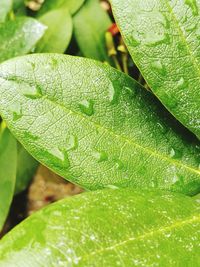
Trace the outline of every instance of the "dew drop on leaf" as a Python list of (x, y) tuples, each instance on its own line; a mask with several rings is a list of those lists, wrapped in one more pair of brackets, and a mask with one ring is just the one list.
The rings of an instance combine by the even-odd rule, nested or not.
[(13, 112), (13, 121), (17, 121), (18, 120), (22, 117), (22, 113), (20, 112), (21, 113)]
[(67, 144), (67, 148), (68, 152), (70, 150), (74, 150), (78, 148), (78, 139), (76, 135), (69, 135), (66, 139)]
[(115, 185), (109, 184), (110, 185), (106, 185), (105, 188), (114, 189), (112, 190), (119, 189), (119, 187)]
[(124, 168), (124, 165), (122, 161), (118, 159), (113, 161), (115, 162), (115, 164), (118, 170), (119, 169), (120, 170)]
[(176, 159), (181, 159), (183, 154), (182, 153), (181, 151), (177, 149), (171, 148), (169, 155), (171, 158)]
[(95, 151), (93, 154), (93, 155), (95, 158), (95, 160), (96, 158), (99, 163), (104, 161), (108, 160), (108, 156), (106, 152), (104, 151)]
[[(146, 16), (142, 16), (138, 15), (138, 17), (136, 21), (135, 20), (136, 28), (139, 29), (132, 34), (131, 43), (133, 39), (133, 44), (130, 45), (137, 46), (141, 43), (147, 46), (155, 46), (159, 44), (166, 43), (168, 44), (170, 42), (170, 38), (168, 33), (165, 30), (169, 28), (169, 24), (167, 20), (164, 15), (160, 12), (156, 11), (148, 12)], [(156, 23), (155, 20), (155, 16), (156, 18)], [(148, 26), (151, 25), (151, 27)]]
[(89, 100), (84, 100), (80, 102), (79, 105), (81, 112), (89, 116), (92, 116), (94, 113), (94, 102), (91, 100), (87, 101)]
[(160, 61), (162, 60), (157, 60), (151, 63), (151, 65), (152, 69), (159, 73), (160, 74), (164, 76), (165, 74), (166, 76), (166, 69), (162, 62)]
[(111, 82), (110, 83), (108, 89), (108, 94), (110, 103), (113, 104), (117, 104), (119, 99), (120, 91), (118, 87), (118, 85), (116, 85)]
[(161, 132), (161, 133), (165, 134), (168, 130), (166, 126), (164, 124), (158, 123), (157, 124), (157, 128), (159, 128)]
[(181, 77), (179, 81), (177, 83), (177, 89), (184, 89), (188, 87), (188, 82), (185, 81), (183, 77)]
[(30, 86), (26, 85), (26, 86), (21, 88), (21, 90), (24, 96), (28, 98), (33, 99), (41, 98), (42, 96), (41, 89), (40, 87), (36, 85), (34, 86)]
[(13, 121), (16, 121), (22, 118), (23, 114), (22, 113), (22, 109), (19, 103), (13, 103), (11, 107), (11, 111), (13, 112)]

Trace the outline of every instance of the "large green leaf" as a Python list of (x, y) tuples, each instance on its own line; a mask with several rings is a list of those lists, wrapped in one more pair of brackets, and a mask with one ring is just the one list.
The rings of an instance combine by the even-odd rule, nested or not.
[(105, 39), (105, 34), (107, 30), (111, 25), (111, 21), (108, 15), (102, 8), (98, 0), (87, 0), (78, 13), (73, 17), (74, 29), (75, 37), (82, 53), (85, 57), (92, 58), (97, 60), (110, 62), (110, 58), (108, 57), (108, 53), (106, 48)]
[(199, 233), (200, 229), (200, 206), (196, 201), (191, 198), (180, 195), (164, 194), (157, 192), (136, 192), (129, 190), (102, 190), (100, 191), (87, 193), (71, 198), (65, 199), (47, 207), (32, 216), (18, 226), (1, 241), (0, 246), (0, 266), (5, 267), (12, 266), (19, 267), (26, 266), (30, 267), (59, 266), (94, 266), (98, 267), (105, 266), (113, 267), (120, 266), (160, 266), (165, 267), (188, 266), (199, 266), (200, 258), (199, 249), (200, 237)]
[(17, 146), (17, 172), (15, 188), (15, 194), (17, 194), (21, 192), (26, 189), (32, 178), (38, 166), (38, 162), (26, 151), (20, 143), (18, 143)]
[(0, 3), (0, 23), (4, 22), (6, 18), (12, 7), (12, 0), (1, 0)]
[(76, 13), (81, 6), (84, 2), (86, 0), (45, 0), (45, 1), (42, 6), (38, 13), (39, 17), (40, 16), (49, 11), (55, 9), (62, 7), (63, 9), (63, 7), (67, 8), (70, 12), (72, 14)]
[(0, 132), (0, 232), (2, 228), (8, 213), (11, 202), (13, 197), (15, 185), (16, 178), (17, 158), (17, 142), (16, 140), (9, 131), (8, 129), (4, 129), (4, 130)]
[(200, 138), (200, 48), (199, 44), (200, 30), (200, 1), (192, 0), (171, 0), (133, 1), (129, 0), (125, 1), (111, 0), (114, 14), (128, 48), (135, 62), (139, 68), (148, 84), (156, 95), (175, 117), (180, 121)]
[(69, 44), (72, 34), (72, 19), (70, 14), (67, 9), (61, 8), (60, 9), (54, 10), (51, 11), (45, 14), (41, 17), (39, 19), (40, 22), (48, 27), (48, 28), (44, 35), (37, 45), (36, 48), (35, 52), (45, 52), (64, 53), (64, 52)]
[(88, 189), (95, 189), (113, 185), (121, 187), (129, 186), (143, 188), (155, 187), (177, 191), (189, 194), (194, 194), (200, 191), (199, 149), (198, 142), (186, 133), (154, 97), (140, 86), (135, 80), (107, 65), (87, 59), (55, 54), (41, 54), (25, 56), (8, 61), (0, 65), (0, 112), (14, 134), (25, 147), (34, 157), (54, 171), (67, 179)]
[(9, 21), (5, 23), (0, 25), (0, 62), (4, 61), (7, 59), (17, 56), (23, 55), (31, 51), (35, 46), (38, 41), (43, 35), (45, 31), (46, 27), (36, 20), (32, 18), (24, 17), (21, 17), (17, 18), (13, 21)]

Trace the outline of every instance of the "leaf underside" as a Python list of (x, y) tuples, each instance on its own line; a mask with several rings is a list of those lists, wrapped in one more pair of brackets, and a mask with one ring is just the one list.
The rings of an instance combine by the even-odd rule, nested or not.
[(200, 139), (200, 47), (199, 43), (200, 33), (200, 0), (170, 0), (135, 1), (129, 0), (125, 1), (111, 0), (113, 10), (115, 18), (120, 29), (126, 44), (134, 61), (137, 65), (142, 73), (147, 83), (155, 94), (173, 115), (189, 129)]
[(176, 191), (191, 195), (199, 192), (200, 187), (199, 156), (199, 150), (198, 141), (179, 125), (153, 96), (142, 88), (138, 83), (129, 77), (106, 65), (88, 59), (52, 54), (28, 55), (27, 56), (10, 60), (0, 65), (0, 112), (13, 133), (31, 154), (38, 160), (63, 177), (90, 190), (106, 187), (124, 187), (128, 186), (136, 188), (158, 188)]

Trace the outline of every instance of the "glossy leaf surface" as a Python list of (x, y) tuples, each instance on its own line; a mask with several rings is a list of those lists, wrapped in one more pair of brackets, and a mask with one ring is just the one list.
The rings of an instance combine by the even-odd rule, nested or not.
[(108, 29), (112, 23), (108, 15), (102, 8), (98, 0), (87, 0), (80, 10), (73, 18), (75, 38), (83, 55), (86, 57), (98, 60), (110, 62), (110, 58), (108, 57), (108, 53), (106, 47), (105, 38), (105, 34)]
[(26, 189), (32, 178), (38, 166), (38, 162), (26, 151), (20, 143), (18, 143), (17, 146), (17, 172), (15, 188), (15, 194), (17, 194), (21, 192)]
[(72, 19), (70, 14), (67, 9), (61, 8), (60, 9), (54, 10), (51, 11), (45, 14), (41, 17), (39, 19), (40, 22), (48, 27), (44, 35), (37, 45), (36, 48), (35, 52), (40, 53), (48, 52), (55, 53), (64, 53), (71, 39), (72, 33)]
[(104, 266), (124, 266), (128, 267), (133, 266), (171, 266), (197, 266), (200, 260), (199, 247), (200, 237), (199, 233), (200, 229), (200, 206), (196, 201), (191, 198), (179, 195), (164, 194), (160, 192), (136, 192), (129, 190), (103, 190), (99, 191), (87, 193), (71, 198), (65, 199), (50, 206), (33, 215), (8, 234), (0, 243), (0, 266), (4, 267), (11, 266), (21, 267), (22, 266), (36, 267), (51, 266), (95, 266), (99, 267)]
[(155, 187), (177, 191), (189, 194), (199, 193), (200, 187), (199, 154), (199, 143), (191, 136), (165, 111), (160, 103), (134, 80), (122, 73), (104, 64), (87, 59), (55, 54), (41, 54), (25, 56), (8, 61), (0, 65), (0, 112), (14, 134), (30, 153), (38, 160), (63, 177), (88, 189), (94, 189), (113, 186), (122, 187), (129, 186), (143, 188)]
[(45, 13), (51, 10), (59, 8), (67, 8), (70, 12), (72, 14), (76, 13), (82, 5), (83, 4), (85, 0), (46, 0), (43, 4), (41, 8), (38, 13), (39, 17), (40, 16)]
[(16, 178), (17, 158), (17, 142), (8, 129), (4, 129), (4, 130), (0, 132), (0, 231), (1, 231), (7, 216), (14, 192)]
[(165, 0), (139, 1), (140, 0), (133, 1), (129, 0), (125, 1), (111, 0), (115, 17), (120, 28), (125, 41), (134, 61), (139, 68), (148, 84), (155, 94), (175, 117), (200, 138), (200, 48), (199, 44), (200, 30), (200, 0), (176, 0), (169, 1)]
[(6, 18), (12, 7), (12, 0), (1, 0), (0, 3), (0, 23), (4, 22)]
[(43, 35), (45, 31), (46, 27), (36, 20), (32, 18), (24, 17), (21, 17), (17, 18), (13, 21), (9, 21), (5, 23), (0, 25), (0, 62), (4, 61), (7, 59), (18, 56), (23, 55), (28, 53), (34, 48), (36, 44)]

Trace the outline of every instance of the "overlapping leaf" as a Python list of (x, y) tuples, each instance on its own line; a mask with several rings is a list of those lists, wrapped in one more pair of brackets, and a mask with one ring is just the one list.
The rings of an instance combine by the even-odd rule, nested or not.
[(0, 231), (1, 231), (7, 216), (11, 202), (13, 197), (15, 186), (16, 177), (17, 163), (17, 142), (16, 140), (9, 131), (8, 129), (4, 129), (4, 130), (0, 132)]
[(36, 48), (35, 52), (39, 53), (40, 52), (64, 53), (71, 39), (72, 33), (72, 28), (73, 28), (71, 15), (70, 14), (67, 9), (63, 8), (53, 10), (45, 14), (41, 17), (39, 19), (40, 22), (48, 27), (44, 35), (37, 45)]
[(92, 58), (97, 60), (110, 62), (110, 58), (108, 57), (108, 53), (106, 48), (105, 35), (106, 32), (111, 25), (111, 21), (108, 15), (102, 8), (98, 0), (87, 0), (78, 13), (73, 17), (74, 29), (75, 37), (82, 53), (85, 57)]
[(17, 194), (21, 192), (26, 189), (28, 185), (33, 177), (34, 173), (35, 173), (38, 166), (38, 162), (27, 152), (21, 144), (17, 143), (17, 168), (16, 179), (15, 190), (15, 194)]
[(40, 16), (49, 11), (54, 9), (63, 8), (67, 8), (70, 12), (72, 14), (76, 13), (82, 5), (83, 4), (85, 0), (48, 0), (43, 3), (41, 8), (38, 13), (39, 17)]
[(11, 266), (19, 267), (24, 266), (34, 267), (51, 266), (77, 266), (81, 267), (94, 266), (161, 266), (165, 267), (182, 266), (197, 266), (200, 260), (199, 247), (200, 237), (199, 233), (200, 223), (200, 207), (198, 203), (191, 198), (180, 195), (165, 194), (158, 192), (136, 192), (127, 190), (109, 190), (83, 194), (69, 199), (65, 199), (44, 209), (30, 217), (5, 237), (0, 244), (0, 266), (4, 267)]
[(115, 17), (128, 48), (135, 62), (139, 68), (148, 84), (156, 95), (175, 117), (200, 138), (200, 48), (199, 44), (200, 28), (200, 1), (194, 0), (179, 1), (157, 0), (147, 1), (131, 0), (125, 1), (111, 0)]
[(12, 7), (12, 0), (1, 0), (0, 3), (0, 23), (3, 23), (5, 20)]
[(9, 21), (5, 23), (0, 25), (0, 62), (4, 61), (7, 59), (18, 56), (23, 55), (28, 53), (32, 50), (43, 35), (45, 31), (46, 27), (36, 20), (32, 18), (28, 17), (20, 17), (18, 18), (17, 18), (13, 21)]

